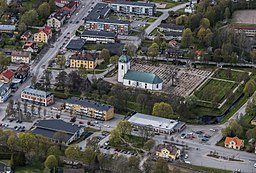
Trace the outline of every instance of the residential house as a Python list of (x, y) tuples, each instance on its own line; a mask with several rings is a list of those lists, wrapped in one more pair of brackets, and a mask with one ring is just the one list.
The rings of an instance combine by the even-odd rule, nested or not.
[(34, 35), (34, 41), (37, 42), (48, 43), (48, 41), (52, 36), (52, 31), (50, 27), (49, 26), (45, 26), (37, 31), (39, 32), (35, 34)]
[(84, 39), (87, 42), (105, 43), (115, 43), (117, 40), (117, 35), (116, 33), (101, 31), (102, 32), (96, 31), (91, 31), (87, 30), (83, 32), (80, 36), (80, 38)]
[(226, 138), (224, 142), (226, 148), (232, 148), (236, 150), (239, 150), (244, 147), (244, 140), (242, 140), (237, 137), (232, 137), (234, 138), (230, 137), (226, 137)]
[(82, 116), (86, 116), (97, 119), (106, 121), (112, 119), (114, 115), (114, 107), (109, 105), (100, 103), (92, 100), (86, 100), (73, 97), (72, 98), (68, 98), (65, 103), (65, 109), (70, 110), (72, 109), (74, 111), (78, 114)]
[(30, 31), (26, 31), (21, 35), (20, 39), (24, 41), (26, 41), (31, 37), (32, 33)]
[(164, 118), (160, 117), (138, 113), (137, 113), (130, 117), (128, 121), (132, 124), (132, 126), (136, 128), (139, 127), (143, 127), (148, 126), (152, 128), (152, 130), (153, 130), (158, 133), (169, 134), (182, 131), (186, 126), (187, 125), (183, 122), (171, 119)]
[(77, 3), (73, 1), (69, 3), (62, 8), (62, 11), (66, 11), (70, 16), (73, 14), (77, 7)]
[(56, 6), (60, 7), (61, 8), (65, 6), (71, 2), (75, 2), (77, 7), (79, 3), (79, 0), (54, 0)]
[(47, 20), (47, 26), (51, 27), (52, 28), (58, 29), (63, 25), (66, 18), (66, 16), (63, 12), (59, 11), (60, 12), (55, 12), (51, 14)]
[(193, 7), (193, 4), (189, 4), (191, 5), (186, 5), (185, 9), (184, 10), (185, 13), (190, 13), (190, 14), (194, 12), (195, 11)]
[(97, 3), (96, 5), (85, 19), (85, 27), (87, 30), (98, 31), (114, 32), (119, 34), (128, 35), (130, 31), (130, 21), (111, 19), (106, 19), (107, 15), (110, 13), (110, 9), (108, 5), (108, 4), (101, 3)]
[(9, 97), (11, 92), (11, 89), (9, 85), (10, 84), (0, 83), (0, 103), (4, 103)]
[(45, 106), (46, 106), (50, 105), (54, 103), (54, 95), (50, 92), (48, 92), (40, 90), (34, 89), (34, 88), (30, 86), (25, 88), (24, 88), (21, 93), (21, 100), (23, 101), (27, 101), (32, 103), (39, 104)]
[(20, 64), (20, 65), (16, 71), (15, 72), (14, 79), (12, 81), (11, 85), (11, 89), (14, 91), (16, 91), (21, 84), (25, 81), (30, 73), (30, 68), (28, 64)]
[(31, 52), (19, 51), (13, 51), (11, 55), (11, 62), (16, 63), (23, 63), (27, 64), (30, 63), (31, 59)]
[(0, 33), (14, 33), (16, 29), (16, 26), (14, 25), (0, 25)]
[[(50, 119), (46, 120), (41, 120), (36, 124), (34, 129), (32, 129), (32, 133), (35, 134), (39, 135), (44, 136), (53, 140), (56, 141), (65, 143), (67, 145), (80, 138), (84, 132), (84, 127), (81, 126), (76, 124), (69, 123), (59, 119)], [(62, 133), (62, 141), (56, 137), (56, 133)]]
[(7, 84), (10, 84), (12, 80), (14, 77), (15, 73), (11, 70), (7, 70), (9, 69), (5, 70), (0, 74), (0, 82)]
[(94, 69), (96, 68), (98, 59), (96, 54), (87, 53), (87, 52), (85, 53), (77, 53), (71, 56), (70, 59), (70, 67), (73, 68), (81, 68), (90, 69)]
[(125, 1), (115, 1), (113, 2), (112, 2), (110, 6), (111, 6), (111, 10), (115, 11), (114, 12), (130, 14), (142, 15), (153, 16), (156, 12), (156, 5), (153, 3), (143, 2)]
[(182, 33), (184, 29), (184, 26), (182, 25), (178, 25), (170, 23), (161, 23), (158, 27), (161, 32), (165, 31), (170, 32), (180, 32)]
[(13, 173), (13, 172), (10, 166), (8, 166), (5, 164), (1, 162), (0, 163), (0, 173)]
[(166, 144), (159, 144), (156, 148), (156, 156), (167, 159), (174, 160), (178, 159), (180, 156), (180, 149), (175, 146), (176, 145)]
[(34, 42), (30, 41), (27, 42), (26, 41), (22, 48), (23, 50), (23, 51), (27, 52), (36, 53), (38, 52), (38, 44)]

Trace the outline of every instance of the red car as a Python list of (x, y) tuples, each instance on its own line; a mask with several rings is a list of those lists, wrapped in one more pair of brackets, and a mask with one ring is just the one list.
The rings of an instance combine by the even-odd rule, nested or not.
[(81, 121), (79, 121), (79, 124), (85, 124)]

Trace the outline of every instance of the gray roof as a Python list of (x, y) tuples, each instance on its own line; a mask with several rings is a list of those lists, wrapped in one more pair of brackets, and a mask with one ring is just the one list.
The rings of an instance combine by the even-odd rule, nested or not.
[(0, 25), (0, 30), (14, 31), (15, 31), (16, 28), (15, 25)]
[(50, 95), (52, 95), (52, 93), (50, 92), (48, 92), (40, 90), (35, 89), (29, 86), (29, 87), (24, 88), (22, 91), (23, 92), (27, 94), (33, 95), (45, 98)]
[(66, 101), (66, 103), (71, 104), (75, 104), (80, 105), (84, 107), (93, 108), (100, 111), (107, 111), (112, 108), (113, 108), (113, 106), (105, 104), (100, 103), (92, 100), (85, 100), (74, 97), (70, 97), (72, 98), (68, 98)]
[(81, 37), (86, 36), (91, 36), (104, 37), (104, 38), (106, 37), (111, 38), (109, 37), (113, 38), (117, 35), (116, 34), (111, 32), (99, 31), (95, 31), (85, 30), (81, 35)]
[(178, 123), (178, 121), (170, 119), (149, 115), (138, 113), (137, 113), (131, 117), (128, 121), (132, 123), (132, 124), (145, 126), (148, 125), (152, 125), (153, 127), (165, 129), (172, 130), (174, 130), (174, 128)]
[(159, 27), (164, 28), (176, 30), (184, 30), (184, 26), (180, 25), (178, 25), (170, 23), (161, 23), (159, 26)]
[(124, 75), (124, 79), (136, 81), (141, 82), (152, 84), (159, 84), (163, 82), (161, 78), (160, 80), (160, 77), (152, 73), (142, 72), (130, 70)]
[(86, 18), (89, 19), (99, 19), (100, 17), (104, 17), (109, 13), (110, 9), (108, 5), (108, 4), (101, 3), (97, 3), (90, 13), (88, 15)]
[(167, 36), (180, 37), (182, 36), (182, 32), (165, 32), (164, 35)]
[(111, 3), (114, 4), (120, 4), (129, 5), (136, 6), (151, 7), (155, 7), (155, 4), (153, 3), (140, 2), (126, 1), (115, 1)]
[(0, 83), (0, 96), (5, 94), (8, 90), (9, 89), (9, 85), (8, 84)]
[(36, 127), (41, 129), (53, 131), (58, 132), (62, 132), (72, 135), (74, 134), (82, 128), (83, 127), (80, 127), (76, 124), (69, 123), (59, 119), (51, 119), (47, 120), (43, 120), (39, 121), (37, 125), (36, 126)]
[(67, 46), (65, 47), (68, 49), (77, 50), (81, 50), (84, 46), (85, 45), (85, 41), (82, 39), (78, 39), (76, 40), (71, 40)]
[(129, 21), (122, 20), (112, 19), (86, 19), (86, 22), (95, 22), (99, 23), (99, 22), (103, 23), (118, 24), (129, 24)]
[[(55, 133), (58, 131), (49, 130), (41, 128), (37, 128), (39, 127), (35, 128), (32, 132), (34, 134), (35, 134), (47, 137), (48, 138), (54, 139)], [(65, 139), (62, 140), (65, 142), (66, 142), (74, 135), (68, 134), (66, 132)]]

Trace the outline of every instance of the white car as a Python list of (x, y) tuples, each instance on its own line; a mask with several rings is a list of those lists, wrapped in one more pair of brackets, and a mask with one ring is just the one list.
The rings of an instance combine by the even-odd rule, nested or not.
[(216, 129), (209, 129), (210, 131), (215, 132), (216, 132)]
[(188, 154), (185, 154), (184, 158), (187, 159), (188, 158)]
[(256, 162), (254, 165), (254, 168), (256, 168)]

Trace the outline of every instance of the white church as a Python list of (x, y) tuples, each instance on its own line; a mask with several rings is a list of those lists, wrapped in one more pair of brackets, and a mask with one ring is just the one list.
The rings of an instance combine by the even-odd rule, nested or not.
[(120, 82), (124, 84), (122, 85), (140, 88), (145, 89), (158, 91), (162, 90), (163, 81), (160, 78), (160, 77), (152, 73), (142, 72), (131, 70), (129, 69), (131, 68), (130, 61), (130, 57), (126, 54), (126, 50), (123, 50), (123, 53), (120, 57), (118, 63), (118, 82)]

